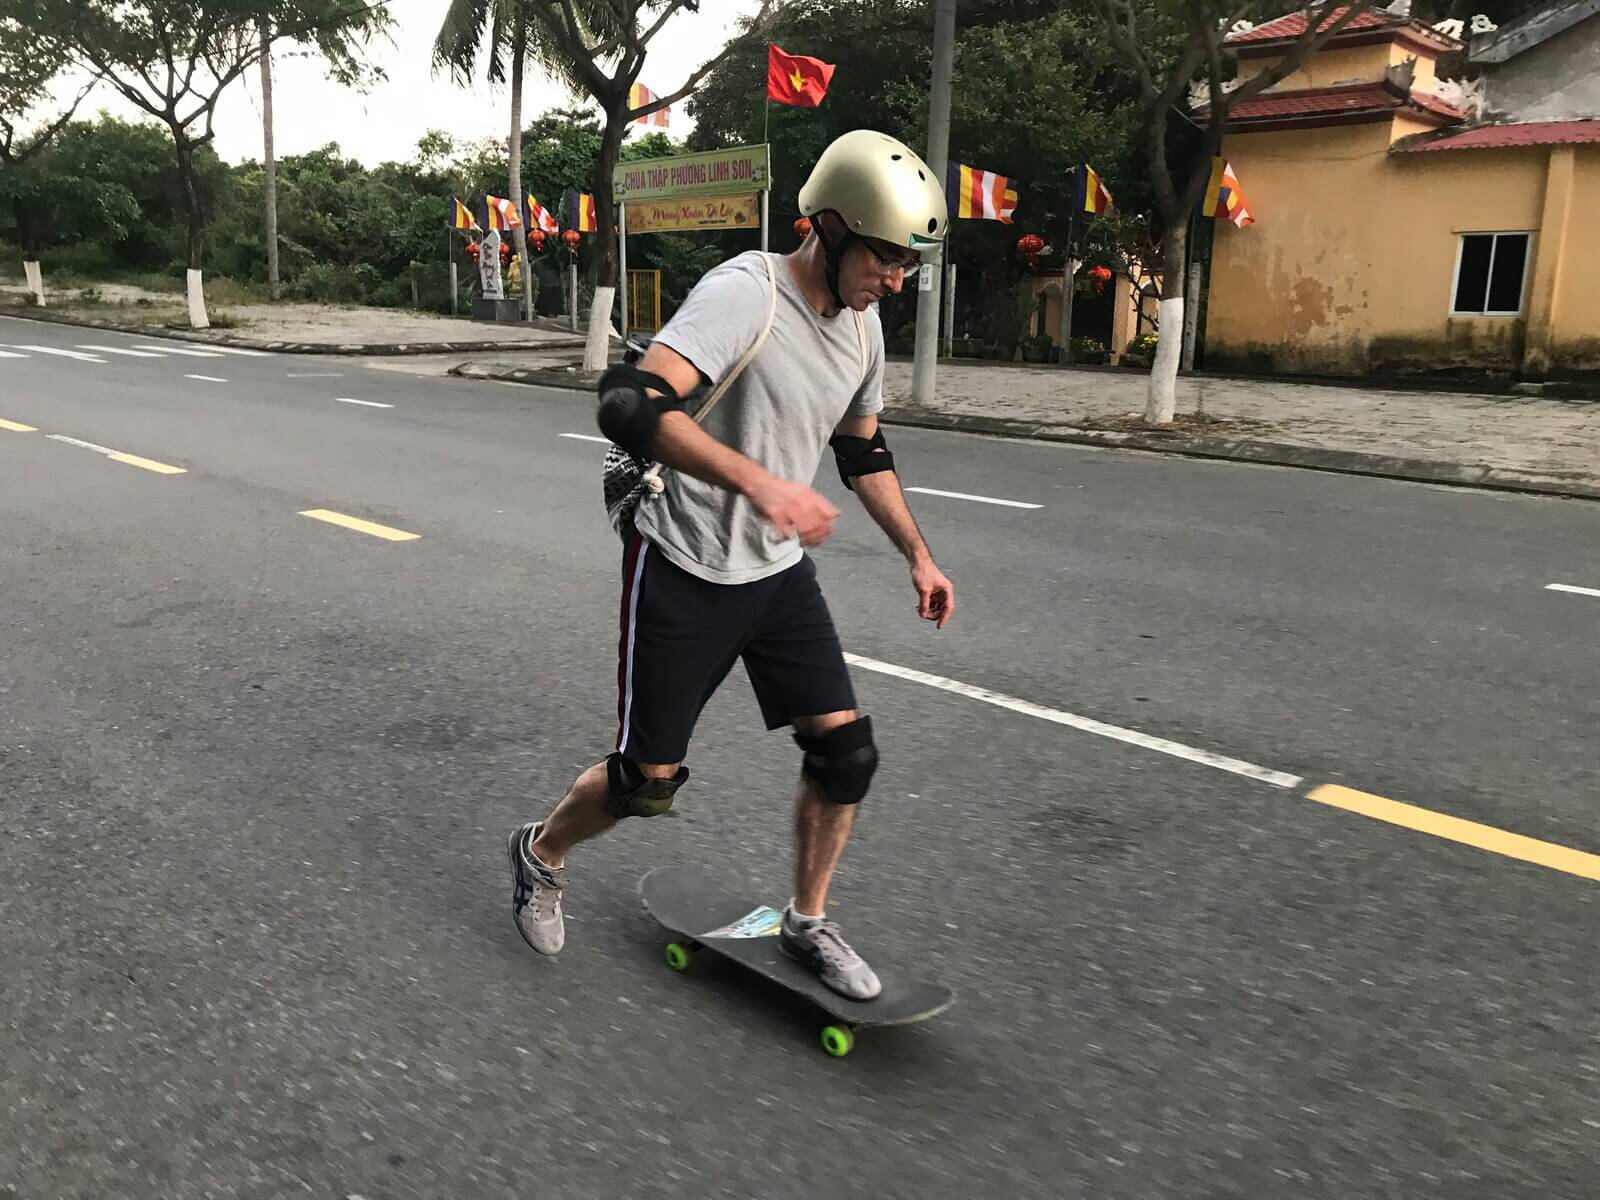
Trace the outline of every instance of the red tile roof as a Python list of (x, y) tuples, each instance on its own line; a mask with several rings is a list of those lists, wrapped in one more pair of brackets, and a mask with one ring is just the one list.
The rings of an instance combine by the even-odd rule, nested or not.
[(1479, 149), (1575, 144), (1600, 144), (1600, 118), (1558, 122), (1541, 122), (1486, 126), (1410, 143), (1395, 148), (1408, 152)]
[[(1241, 34), (1231, 36), (1226, 39), (1227, 43), (1237, 44), (1284, 38), (1299, 38), (1309, 26), (1309, 10), (1299, 10), (1261, 25)], [(1358, 14), (1344, 28), (1345, 32), (1390, 27), (1407, 24), (1407, 20), (1382, 11), (1369, 10)], [(1320, 28), (1325, 29), (1348, 10), (1342, 7), (1337, 9), (1325, 20)]]
[[(1379, 10), (1368, 9), (1357, 14), (1331, 39), (1336, 42), (1345, 39), (1347, 35), (1365, 33), (1370, 37), (1375, 31), (1390, 30), (1420, 40), (1441, 50), (1460, 48), (1460, 43), (1420, 21)], [(1302, 36), (1310, 25), (1310, 7), (1293, 12), (1240, 34), (1228, 36), (1226, 44), (1247, 47), (1261, 43), (1292, 42)], [(1342, 6), (1333, 10), (1318, 27), (1319, 31), (1326, 30), (1349, 10)]]
[(1230, 112), (1230, 123), (1238, 125), (1301, 119), (1308, 125), (1321, 123), (1316, 119), (1385, 113), (1409, 107), (1452, 121), (1464, 119), (1466, 115), (1430, 94), (1414, 91), (1407, 95), (1379, 81), (1281, 92), (1268, 91), (1241, 103)]

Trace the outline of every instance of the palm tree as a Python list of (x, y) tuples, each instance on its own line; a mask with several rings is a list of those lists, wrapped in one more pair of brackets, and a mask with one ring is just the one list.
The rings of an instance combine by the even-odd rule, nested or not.
[[(508, 194), (520, 212), (525, 192), (521, 178), (522, 136), (522, 86), (527, 59), (531, 56), (547, 73), (558, 79), (570, 80), (571, 73), (537, 19), (528, 0), (451, 0), (434, 45), (433, 61), (437, 68), (447, 69), (458, 84), (468, 86), (482, 54), (487, 56), (487, 78), (493, 86), (509, 81), (511, 112), (510, 116)], [(528, 258), (526, 228), (520, 223), (512, 233), (521, 268), (526, 320), (533, 320), (532, 268)]]

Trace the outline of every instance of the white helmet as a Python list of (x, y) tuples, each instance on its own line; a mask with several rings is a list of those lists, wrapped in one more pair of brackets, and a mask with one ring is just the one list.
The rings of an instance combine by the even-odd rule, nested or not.
[(824, 150), (799, 194), (800, 212), (809, 219), (826, 210), (837, 212), (852, 233), (917, 250), (931, 249), (944, 241), (949, 215), (941, 183), (920, 156), (898, 140), (875, 130), (855, 130), (839, 137)]

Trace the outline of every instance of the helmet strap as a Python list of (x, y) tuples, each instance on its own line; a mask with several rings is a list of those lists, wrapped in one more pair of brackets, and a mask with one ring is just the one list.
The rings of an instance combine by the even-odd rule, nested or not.
[(824, 231), (822, 221), (813, 219), (813, 230), (825, 252), (825, 281), (829, 292), (834, 301), (842, 309), (847, 307), (840, 291), (840, 267), (843, 255), (857, 236), (847, 228), (843, 238), (835, 244)]

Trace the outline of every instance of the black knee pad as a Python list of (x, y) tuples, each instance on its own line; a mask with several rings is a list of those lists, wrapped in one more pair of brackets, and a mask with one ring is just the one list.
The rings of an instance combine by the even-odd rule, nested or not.
[(794, 740), (804, 753), (802, 768), (804, 776), (815, 782), (828, 799), (839, 804), (856, 804), (865, 797), (879, 761), (878, 753), (873, 741), (870, 718), (862, 717), (855, 721), (836, 728), (816, 738), (796, 734)]
[(619, 820), (630, 816), (651, 817), (664, 813), (671, 807), (675, 792), (690, 778), (687, 767), (680, 767), (675, 776), (669, 779), (653, 779), (645, 775), (635, 762), (621, 753), (612, 753), (606, 760), (608, 787), (608, 812)]

